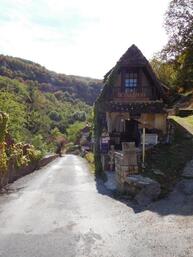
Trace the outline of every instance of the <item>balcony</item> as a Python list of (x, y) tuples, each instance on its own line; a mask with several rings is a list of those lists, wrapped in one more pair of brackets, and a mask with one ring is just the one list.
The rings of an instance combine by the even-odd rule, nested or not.
[(121, 91), (121, 88), (117, 87), (116, 87), (114, 88), (113, 89), (113, 98), (125, 98), (134, 99), (138, 98), (136, 99), (147, 100), (149, 98), (148, 95), (148, 89), (147, 87), (141, 88), (132, 88), (128, 89), (125, 91)]

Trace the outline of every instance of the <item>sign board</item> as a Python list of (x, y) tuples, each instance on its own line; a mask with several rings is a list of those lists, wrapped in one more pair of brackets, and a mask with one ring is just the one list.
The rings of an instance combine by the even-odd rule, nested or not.
[(158, 144), (158, 135), (154, 133), (152, 134), (147, 134), (149, 133), (145, 134), (145, 144), (148, 145), (154, 145)]
[(108, 136), (104, 137), (101, 137), (101, 143), (103, 144), (107, 143), (107, 145), (110, 139), (110, 137)]
[(101, 142), (100, 146), (101, 150), (101, 153), (106, 154), (108, 153), (109, 147), (109, 143), (110, 137), (108, 136), (105, 136), (101, 137)]

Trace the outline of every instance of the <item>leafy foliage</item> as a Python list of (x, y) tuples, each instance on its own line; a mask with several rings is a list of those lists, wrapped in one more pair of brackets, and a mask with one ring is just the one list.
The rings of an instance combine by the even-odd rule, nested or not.
[(68, 129), (67, 130), (68, 140), (74, 143), (76, 143), (77, 140), (80, 136), (80, 131), (83, 127), (84, 129), (85, 123), (81, 122), (75, 122), (74, 124), (70, 125)]
[(5, 148), (6, 146), (5, 139), (7, 131), (7, 127), (8, 115), (2, 112), (0, 112), (0, 177), (2, 173), (7, 170), (7, 161), (6, 148)]
[(16, 144), (12, 141), (9, 142), (8, 137), (7, 125), (8, 123), (8, 116), (6, 113), (0, 112), (0, 190), (4, 184), (4, 181), (7, 175), (7, 171), (11, 169), (16, 169), (22, 167), (24, 167), (33, 162), (39, 160), (42, 156), (42, 152), (35, 149), (35, 147), (29, 144), (17, 143)]
[(94, 162), (95, 166), (96, 176), (101, 176), (102, 172), (103, 174), (103, 169), (101, 160), (100, 151), (100, 137), (102, 133), (102, 123), (100, 119), (99, 108), (100, 102), (97, 101), (95, 104), (94, 109), (94, 131), (95, 141), (94, 158)]
[(179, 91), (191, 91), (193, 88), (193, 1), (185, 0), (171, 0), (168, 10), (165, 17), (165, 27), (169, 37), (169, 40), (167, 44), (158, 55), (154, 57), (151, 63), (155, 71), (162, 82)]
[(35, 145), (35, 147), (43, 152), (49, 152), (54, 150), (53, 136), (52, 133), (55, 129), (61, 134), (65, 135), (69, 127), (69, 140), (76, 141), (73, 133), (77, 134), (76, 128), (82, 128), (83, 124), (91, 115), (92, 107), (76, 99), (75, 103), (67, 101), (62, 98), (57, 98), (53, 93), (45, 93), (40, 91), (36, 82), (30, 81), (30, 83), (26, 83), (0, 76), (0, 110), (9, 114), (8, 129), (9, 132), (12, 137), (18, 143), (22, 141), (31, 144)]
[[(21, 131), (22, 128), (25, 123), (26, 119), (26, 108), (21, 99), (10, 92), (0, 91), (0, 110), (4, 112), (9, 114), (9, 120), (8, 122), (9, 130), (13, 137), (14, 138), (19, 141), (19, 140), (23, 140), (25, 139)], [(0, 78), (0, 82), (1, 84), (1, 80)]]
[(26, 166), (31, 162), (41, 159), (42, 155), (41, 151), (36, 150), (34, 146), (32, 145), (19, 143), (17, 144), (13, 144), (10, 148), (8, 152), (9, 162), (11, 162), (14, 167), (17, 168), (18, 168)]
[(175, 64), (172, 62), (164, 62), (158, 57), (160, 56), (154, 56), (154, 57), (151, 61), (151, 65), (159, 80), (166, 85), (170, 86), (171, 88), (175, 87), (176, 75)]
[(174, 57), (180, 56), (184, 51), (185, 50), (190, 47), (192, 48), (193, 46), (193, 2), (189, 0), (171, 0), (170, 5), (166, 14), (165, 24), (166, 30), (168, 33), (169, 37), (169, 41), (165, 50), (166, 50), (167, 54)]

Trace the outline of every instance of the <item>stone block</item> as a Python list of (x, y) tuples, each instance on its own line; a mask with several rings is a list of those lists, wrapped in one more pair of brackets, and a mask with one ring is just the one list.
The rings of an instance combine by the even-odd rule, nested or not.
[(144, 177), (140, 175), (131, 175), (126, 178), (125, 181), (128, 184), (126, 188), (128, 193), (130, 193), (134, 196), (136, 201), (141, 205), (146, 205), (148, 204), (159, 196), (161, 191), (160, 184), (156, 181), (146, 177)]

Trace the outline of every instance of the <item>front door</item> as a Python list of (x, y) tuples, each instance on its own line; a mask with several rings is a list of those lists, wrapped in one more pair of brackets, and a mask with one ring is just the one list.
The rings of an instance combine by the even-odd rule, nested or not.
[(136, 147), (138, 147), (140, 143), (140, 139), (139, 122), (137, 120), (131, 119), (129, 120), (125, 120), (125, 136), (127, 140), (127, 142), (135, 142)]

